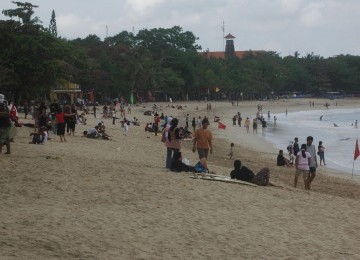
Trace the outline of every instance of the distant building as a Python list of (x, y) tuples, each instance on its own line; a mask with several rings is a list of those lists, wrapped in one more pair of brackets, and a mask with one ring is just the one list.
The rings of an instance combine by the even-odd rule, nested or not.
[(212, 58), (223, 59), (231, 57), (236, 57), (240, 59), (242, 59), (247, 56), (250, 55), (255, 55), (255, 56), (260, 53), (264, 53), (266, 51), (261, 50), (257, 50), (253, 51), (252, 50), (246, 51), (235, 51), (234, 43), (234, 39), (237, 38), (230, 33), (223, 38), (226, 39), (225, 50), (226, 51), (209, 51), (203, 52), (203, 55), (207, 58)]

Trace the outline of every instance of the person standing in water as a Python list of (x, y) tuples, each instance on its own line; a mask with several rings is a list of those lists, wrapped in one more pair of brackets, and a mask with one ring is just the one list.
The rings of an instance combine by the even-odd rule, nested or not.
[(321, 141), (319, 141), (318, 150), (318, 154), (320, 158), (320, 164), (321, 166), (323, 161), (323, 165), (326, 165), (325, 160), (324, 154), (325, 148), (323, 145), (323, 142)]

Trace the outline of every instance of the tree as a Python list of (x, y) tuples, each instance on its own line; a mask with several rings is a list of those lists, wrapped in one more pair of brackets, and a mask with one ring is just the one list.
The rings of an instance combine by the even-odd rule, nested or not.
[(11, 2), (15, 4), (19, 7), (15, 9), (11, 9), (3, 10), (2, 13), (6, 16), (7, 16), (11, 18), (13, 17), (17, 17), (23, 21), (21, 22), (25, 25), (33, 25), (37, 24), (41, 22), (38, 17), (34, 17), (32, 20), (32, 16), (34, 13), (33, 9), (39, 7), (37, 6), (27, 2), (24, 3), (20, 2), (13, 1)]
[(56, 19), (55, 12), (56, 11), (52, 10), (51, 21), (50, 19), (49, 29), (50, 33), (55, 37), (57, 37), (57, 30)]

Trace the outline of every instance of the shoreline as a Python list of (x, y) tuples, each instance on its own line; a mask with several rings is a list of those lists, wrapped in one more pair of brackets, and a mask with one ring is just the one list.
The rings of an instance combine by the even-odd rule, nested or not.
[[(222, 120), (220, 121), (227, 125), (226, 130), (216, 130), (212, 127), (214, 138), (221, 138), (239, 145), (244, 148), (263, 153), (268, 153), (270, 159), (271, 155), (276, 160), (279, 148), (277, 148), (275, 143), (271, 142), (262, 135), (262, 130), (258, 128), (258, 134), (252, 135), (252, 127), (250, 127), (250, 134), (247, 134), (243, 128), (235, 127), (232, 126), (231, 117), (228, 116), (229, 112), (225, 111), (226, 109), (233, 110), (235, 109), (229, 103), (229, 107), (226, 108), (227, 104), (226, 102), (219, 102), (222, 107), (220, 113), (223, 114), (227, 112), (227, 116), (224, 117), (226, 121)], [(351, 178), (351, 172), (344, 171), (341, 166), (328, 167), (320, 166), (324, 171), (333, 175), (336, 176), (347, 179)], [(248, 105), (244, 102), (238, 107), (246, 114), (244, 115), (254, 117), (255, 113), (255, 101)], [(344, 109), (350, 109), (360, 105), (356, 104), (351, 103), (357, 100), (350, 100), (351, 104), (347, 104), (347, 100), (343, 100), (339, 105), (333, 108), (333, 110)], [(290, 113), (316, 110), (317, 111), (321, 111), (318, 106), (315, 109), (307, 107), (302, 110), (298, 110), (294, 111), (292, 104), (286, 104), (289, 108)], [(297, 105), (301, 104), (303, 106), (309, 102), (305, 98), (302, 103), (300, 99), (297, 99), (292, 101)], [(275, 107), (275, 112), (271, 114), (285, 113), (285, 111), (280, 111), (281, 108)], [(360, 175), (355, 174), (353, 180), (360, 181)], [(329, 101), (327, 99), (322, 99), (316, 101), (321, 103)], [(281, 131), (281, 125), (280, 128), (272, 128), (271, 131)], [(287, 144), (284, 143), (281, 149), (285, 151)], [(263, 111), (265, 117), (267, 111)], [(248, 110), (253, 108), (253, 112)], [(242, 112), (243, 121), (244, 123), (244, 117)], [(235, 110), (232, 114), (236, 114)], [(218, 113), (217, 110), (214, 114)], [(281, 122), (277, 122), (281, 124)]]

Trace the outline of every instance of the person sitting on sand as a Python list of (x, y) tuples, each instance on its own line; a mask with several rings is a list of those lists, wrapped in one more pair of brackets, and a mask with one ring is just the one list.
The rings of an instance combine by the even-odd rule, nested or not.
[(171, 165), (170, 170), (176, 172), (184, 172), (182, 171), (189, 172), (196, 172), (195, 167), (187, 165), (186, 164), (182, 162), (182, 153), (179, 151), (175, 151), (173, 155), (172, 161)]
[(151, 121), (150, 123), (147, 123), (145, 127), (145, 133), (146, 131), (151, 132), (155, 132), (154, 129), (154, 125)]
[(205, 157), (201, 159), (195, 164), (194, 168), (195, 166), (195, 171), (198, 173), (206, 174), (210, 173), (210, 172), (207, 166), (207, 161)]
[(136, 126), (140, 126), (140, 122), (139, 124), (138, 119), (139, 118), (133, 117), (133, 121), (132, 119), (131, 123)]
[(38, 133), (31, 133), (30, 136), (32, 136), (32, 141), (28, 143), (33, 144), (45, 144), (45, 143), (48, 139), (48, 134), (45, 127), (41, 127)]
[(103, 122), (99, 122), (101, 123), (98, 123), (97, 129), (98, 133), (104, 140), (108, 140), (110, 136), (105, 132), (105, 126)]
[(98, 128), (98, 126), (93, 127), (95, 128), (90, 128), (86, 131), (83, 132), (84, 136), (86, 136), (88, 138), (93, 138), (95, 139), (99, 137)]
[(86, 125), (86, 123), (87, 119), (85, 117), (86, 113), (84, 112), (82, 113), (78, 116), (78, 120), (80, 124)]
[(251, 170), (246, 167), (242, 165), (240, 160), (235, 160), (234, 163), (234, 170), (231, 171), (231, 179), (235, 179), (250, 182), (260, 186), (266, 186), (271, 185), (269, 181), (270, 177), (270, 172), (269, 168), (266, 167), (262, 169), (256, 174), (254, 174)]
[(292, 166), (291, 165), (289, 160), (285, 158), (283, 154), (283, 150), (279, 150), (279, 153), (277, 157), (277, 166), (284, 166), (286, 165), (288, 167)]

